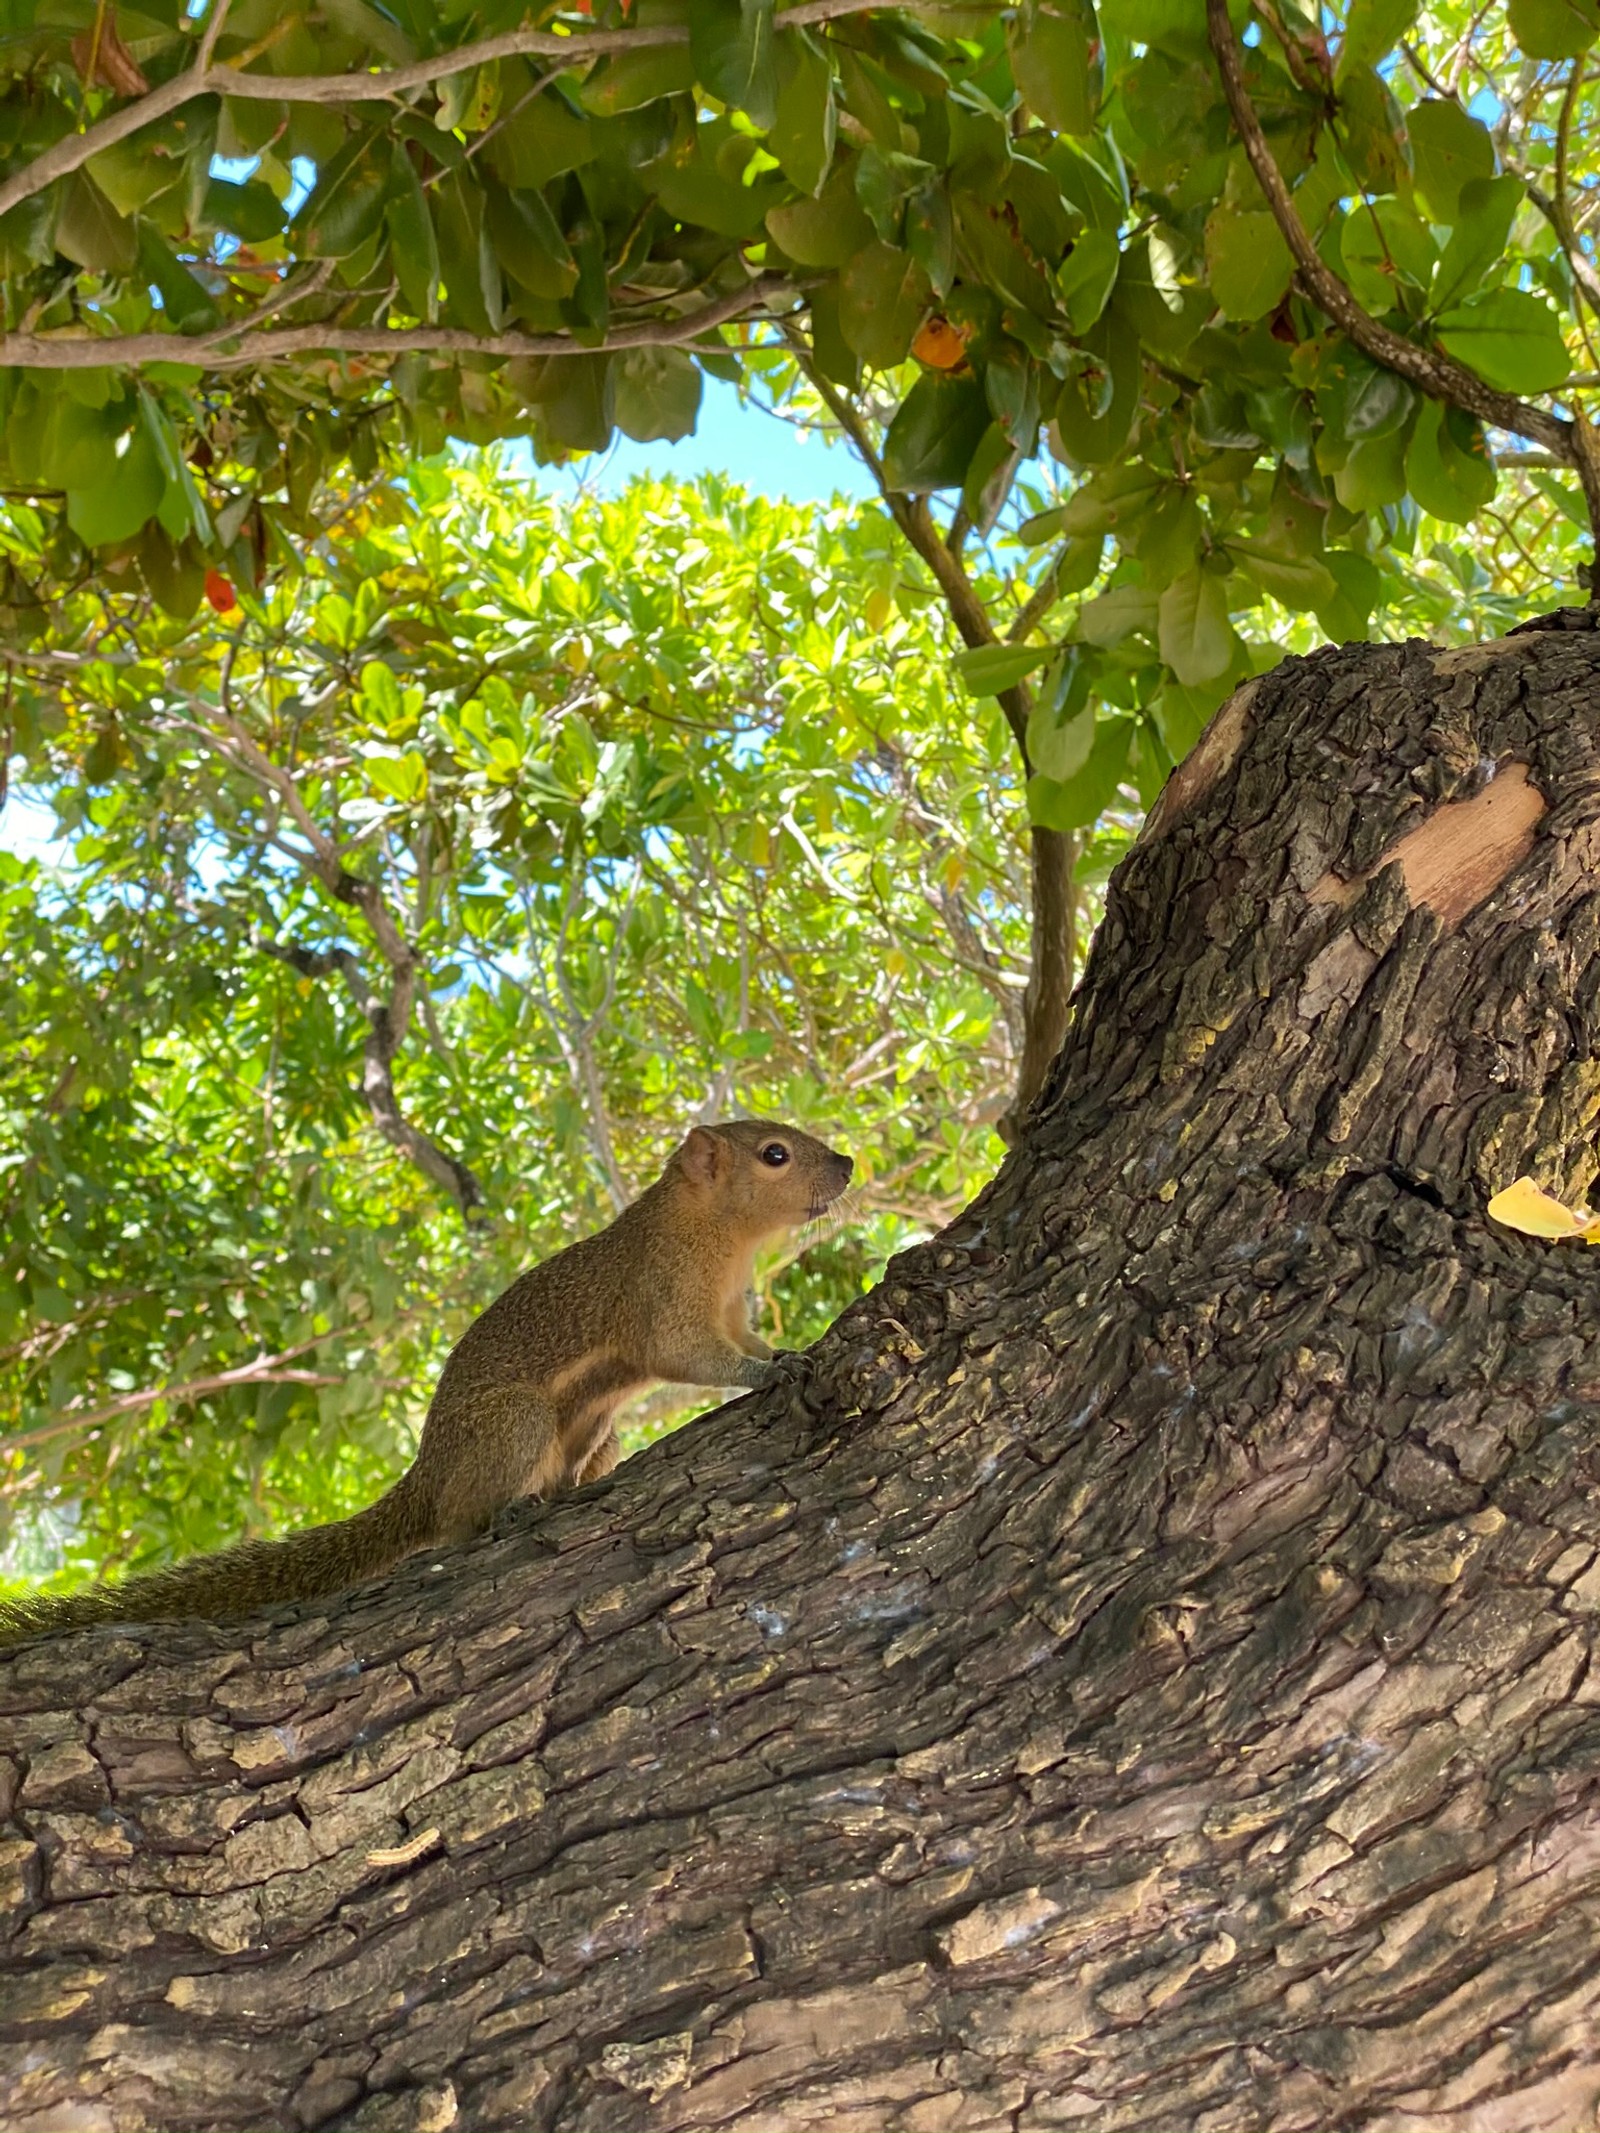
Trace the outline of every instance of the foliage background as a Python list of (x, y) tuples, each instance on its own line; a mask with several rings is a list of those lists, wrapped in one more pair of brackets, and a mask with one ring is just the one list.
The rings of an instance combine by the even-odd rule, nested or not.
[[(992, 1167), (1024, 1037), (1032, 840), (1070, 838), (1079, 941), (1140, 811), (1239, 678), (1329, 637), (1490, 635), (1575, 588), (1590, 569), (1585, 397), (1600, 376), (1593, 54), (1600, 18), (1586, 0), (1230, 5), (1245, 89), (1316, 258), (1356, 308), (1335, 322), (1294, 260), (1231, 121), (1197, 0), (1025, 0), (1022, 6), (777, 14), (760, 0), (555, 9), (329, 4), (31, 8), (0, 5), (0, 637), (8, 775), (58, 813), (69, 862), (0, 861), (0, 1567), (69, 1580), (352, 1508), (404, 1460), (444, 1346), (517, 1266), (606, 1219), (696, 1115), (732, 1108), (789, 1115), (850, 1145), (864, 1178), (857, 1221), (769, 1283), (771, 1325), (786, 1344), (812, 1338), (910, 1230), (953, 1211)], [(689, 430), (710, 373), (790, 419), (840, 428), (881, 481), (883, 508), (803, 510), (721, 483), (649, 483), (559, 514), (528, 485), (528, 464)], [(139, 123), (143, 102), (212, 63), (246, 71)], [(411, 69), (358, 97), (316, 70)], [(1448, 362), (1501, 396), (1495, 421), (1461, 401)], [(454, 47), (511, 34), (527, 48), (456, 67)]]

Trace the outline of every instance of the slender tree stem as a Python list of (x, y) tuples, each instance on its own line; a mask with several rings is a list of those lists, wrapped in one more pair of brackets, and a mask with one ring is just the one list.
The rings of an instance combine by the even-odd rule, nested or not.
[(1208, 33), (1231, 115), (1263, 195), (1296, 264), (1299, 283), (1309, 298), (1367, 355), (1403, 377), (1429, 397), (1462, 408), (1486, 422), (1543, 445), (1580, 476), (1596, 541), (1600, 548), (1600, 470), (1583, 415), (1573, 422), (1492, 387), (1446, 352), (1410, 341), (1373, 317), (1362, 306), (1346, 283), (1325, 264), (1300, 218), (1288, 186), (1273, 157), (1245, 85), (1241, 55), (1224, 0), (1207, 0)]

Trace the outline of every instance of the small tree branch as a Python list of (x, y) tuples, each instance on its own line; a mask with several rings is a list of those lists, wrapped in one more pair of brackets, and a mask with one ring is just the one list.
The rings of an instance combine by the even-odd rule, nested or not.
[(177, 1403), (248, 1385), (271, 1383), (333, 1384), (340, 1382), (340, 1375), (284, 1366), (334, 1337), (333, 1331), (304, 1341), (278, 1354), (192, 1380), (129, 1392), (99, 1407), (81, 1411), (65, 1410), (52, 1422), (0, 1439), (0, 1452), (21, 1448), (96, 1426), (165, 1401)]
[(473, 1171), (410, 1123), (401, 1108), (394, 1080), (393, 1061), (410, 1018), (418, 980), (414, 957), (396, 969), (394, 987), (388, 1002), (376, 996), (354, 953), (343, 947), (318, 951), (293, 942), (278, 941), (258, 931), (252, 937), (252, 946), (310, 977), (322, 977), (338, 970), (369, 1027), (363, 1050), (361, 1094), (379, 1134), (429, 1180), (452, 1195), (469, 1225), (484, 1205), (484, 1192)]
[(195, 339), (171, 332), (97, 336), (76, 328), (43, 335), (20, 333), (0, 336), (0, 367), (78, 369), (110, 365), (133, 368), (154, 362), (179, 363), (210, 372), (232, 371), (309, 354), (357, 354), (387, 357), (411, 352), (517, 358), (683, 345), (719, 325), (748, 317), (797, 293), (787, 280), (758, 278), (737, 291), (725, 293), (690, 313), (627, 325), (591, 343), (571, 335), (506, 333), (485, 336), (447, 327), (388, 328), (327, 323), (247, 331), (244, 321)]
[(1304, 226), (1256, 116), (1245, 85), (1240, 50), (1229, 19), (1226, 0), (1207, 0), (1208, 33), (1231, 115), (1265, 199), (1296, 264), (1299, 282), (1305, 293), (1363, 353), (1397, 373), (1429, 397), (1459, 407), (1490, 424), (1540, 443), (1579, 473), (1598, 545), (1600, 541), (1600, 471), (1583, 439), (1589, 425), (1582, 417), (1575, 423), (1490, 386), (1452, 356), (1408, 340), (1368, 314), (1346, 284), (1323, 261)]

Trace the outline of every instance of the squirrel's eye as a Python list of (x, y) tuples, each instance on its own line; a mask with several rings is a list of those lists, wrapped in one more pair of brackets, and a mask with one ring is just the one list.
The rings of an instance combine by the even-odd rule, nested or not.
[(781, 1167), (789, 1161), (789, 1152), (783, 1144), (775, 1142), (764, 1145), (759, 1152), (761, 1160), (770, 1167)]

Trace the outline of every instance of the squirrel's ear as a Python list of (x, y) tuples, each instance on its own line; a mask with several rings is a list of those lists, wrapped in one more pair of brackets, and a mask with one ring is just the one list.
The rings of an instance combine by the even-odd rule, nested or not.
[(704, 1127), (698, 1126), (692, 1129), (678, 1151), (678, 1162), (685, 1175), (695, 1183), (712, 1183), (722, 1168), (724, 1144), (718, 1136)]

